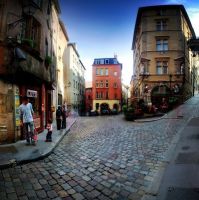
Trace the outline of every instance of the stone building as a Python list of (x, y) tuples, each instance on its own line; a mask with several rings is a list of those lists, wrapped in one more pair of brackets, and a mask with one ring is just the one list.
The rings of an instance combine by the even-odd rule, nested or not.
[(75, 43), (68, 43), (68, 45), (66, 51), (66, 56), (67, 54), (66, 60), (67, 62), (66, 66), (66, 70), (65, 75), (66, 73), (65, 85), (66, 91), (66, 95), (65, 97), (68, 109), (74, 110), (75, 111), (79, 111), (85, 103), (85, 70), (86, 70), (80, 58), (80, 56), (77, 50), (77, 47)]
[(161, 5), (157, 6), (142, 7), (138, 10), (134, 33), (132, 46), (134, 58), (134, 74), (131, 81), (131, 90), (132, 98), (144, 98), (146, 102), (158, 103), (163, 96), (168, 100), (172, 95), (184, 100), (192, 96), (193, 92), (193, 58), (186, 42), (191, 38), (196, 36), (184, 6), (180, 5)]
[(115, 109), (119, 111), (121, 110), (122, 90), (121, 80), (122, 68), (122, 64), (118, 62), (117, 58), (115, 57), (113, 58), (100, 58), (94, 59), (94, 61), (92, 71), (92, 79), (93, 83), (92, 87), (93, 95), (93, 108), (94, 110), (98, 110), (103, 113), (103, 110), (110, 110)]
[(52, 7), (53, 5), (58, 15), (60, 12), (59, 4), (57, 0), (47, 1), (40, 1), (29, 0), (13, 1), (1, 0), (0, 3), (0, 79), (0, 143), (13, 142), (23, 137), (20, 127), (19, 114), (18, 108), (21, 102), (21, 97), (25, 95), (29, 97), (31, 103), (33, 104), (35, 125), (38, 131), (44, 130), (46, 122), (51, 115), (51, 109), (53, 98), (52, 92), (56, 83), (56, 61), (52, 39), (53, 30), (52, 27)]
[(90, 112), (93, 108), (93, 101), (92, 97), (93, 99), (92, 88), (92, 82), (86, 82), (85, 87), (85, 105), (86, 109), (85, 107), (86, 112)]

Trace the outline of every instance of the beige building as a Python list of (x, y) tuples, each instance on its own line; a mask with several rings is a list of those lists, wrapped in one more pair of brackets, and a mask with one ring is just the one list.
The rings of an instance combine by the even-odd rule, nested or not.
[(66, 95), (66, 90), (65, 86), (66, 74), (64, 73), (66, 68), (67, 60), (66, 62), (67, 57), (66, 53), (67, 45), (69, 40), (67, 32), (63, 23), (60, 19), (59, 16), (60, 12), (53, 4), (52, 7), (52, 38), (54, 47), (54, 51), (53, 54), (55, 58), (56, 62), (56, 82), (53, 93), (54, 98), (52, 99), (54, 100), (53, 105), (56, 107), (65, 103), (66, 101), (65, 97)]
[(81, 60), (80, 61), (80, 56), (77, 50), (76, 44), (74, 43), (68, 43), (67, 50), (66, 49), (67, 58), (66, 56), (67, 65), (65, 74), (66, 74), (65, 84), (66, 92), (66, 97), (67, 107), (70, 109), (79, 110), (82, 105), (84, 104), (85, 84), (85, 77), (84, 79), (85, 70), (86, 70)]
[(139, 8), (135, 26), (132, 46), (134, 58), (134, 74), (131, 81), (131, 90), (132, 98), (143, 98), (148, 102), (156, 103), (160, 98), (165, 97), (169, 99), (171, 95), (176, 96), (184, 100), (192, 96), (194, 84), (193, 83), (193, 58), (186, 42), (191, 38), (196, 36), (184, 6), (180, 5), (162, 5), (158, 6), (143, 7)]

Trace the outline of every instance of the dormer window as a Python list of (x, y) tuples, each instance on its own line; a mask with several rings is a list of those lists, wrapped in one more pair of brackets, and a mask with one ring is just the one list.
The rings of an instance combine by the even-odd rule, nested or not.
[(105, 64), (109, 64), (109, 59), (105, 59)]

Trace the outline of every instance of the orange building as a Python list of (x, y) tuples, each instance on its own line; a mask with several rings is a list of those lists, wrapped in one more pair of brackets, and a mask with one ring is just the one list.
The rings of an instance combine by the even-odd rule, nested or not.
[(118, 62), (117, 58), (115, 57), (113, 58), (104, 58), (94, 59), (92, 76), (93, 78), (93, 105), (93, 109), (99, 110), (101, 112), (104, 110), (108, 110), (117, 109), (119, 112), (121, 109), (121, 103), (122, 93), (121, 80), (122, 64)]
[(86, 112), (90, 112), (92, 109), (93, 104), (92, 99), (93, 98), (92, 91), (92, 82), (86, 82), (85, 93), (85, 98)]

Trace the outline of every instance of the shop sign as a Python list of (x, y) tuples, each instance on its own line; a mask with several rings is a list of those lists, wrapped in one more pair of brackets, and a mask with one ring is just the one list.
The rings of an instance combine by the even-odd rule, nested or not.
[(27, 97), (32, 97), (37, 98), (37, 91), (31, 90), (27, 90)]
[(19, 107), (20, 103), (19, 100), (19, 95), (15, 95), (15, 122), (16, 126), (20, 126), (20, 116)]

